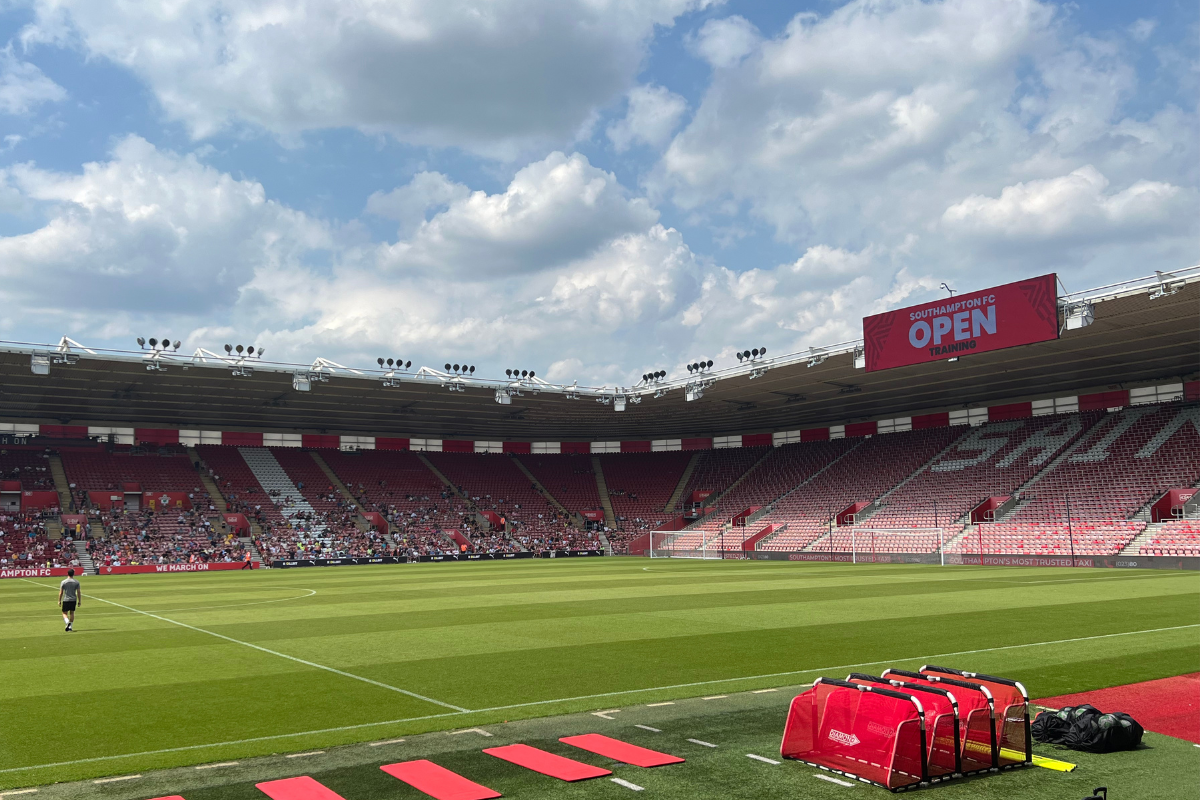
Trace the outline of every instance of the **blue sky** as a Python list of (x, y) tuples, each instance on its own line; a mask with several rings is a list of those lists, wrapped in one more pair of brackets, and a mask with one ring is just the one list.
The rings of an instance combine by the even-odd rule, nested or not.
[(112, 0), (44, 0), (4, 3), (0, 21), (8, 47), (0, 64), (0, 296), (5, 306), (0, 338), (47, 342), (65, 334), (92, 345), (131, 346), (135, 337), (167, 333), (191, 348), (235, 341), (268, 347), (273, 357), (308, 360), (318, 355), (360, 364), (394, 353), (424, 364), (469, 360), (491, 375), (516, 362), (557, 380), (625, 384), (651, 368), (674, 370), (701, 356), (732, 361), (734, 351), (764, 344), (779, 352), (856, 338), (862, 315), (930, 299), (943, 281), (963, 290), (1056, 270), (1072, 290), (1197, 263), (1197, 12), (1194, 2), (1044, 4), (1022, 0), (781, 4), (698, 0), (411, 0), (389, 4), (352, 0), (180, 0), (126, 4)]

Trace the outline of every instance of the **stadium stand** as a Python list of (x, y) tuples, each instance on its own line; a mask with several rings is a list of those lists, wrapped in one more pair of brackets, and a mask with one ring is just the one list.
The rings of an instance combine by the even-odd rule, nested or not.
[[(509, 455), (483, 453), (477, 454), (432, 452), (425, 455), (468, 499), (471, 512), (463, 522), (464, 533), (471, 541), (471, 550), (483, 552), (500, 552), (516, 550), (573, 549), (595, 549), (599, 546), (594, 535), (572, 528), (568, 519), (539, 493)], [(473, 517), (476, 511), (491, 511), (505, 521), (511, 529), (511, 538), (499, 532), (482, 531)]]
[(600, 509), (601, 505), (594, 471), (591, 462), (591, 456), (584, 454), (535, 454), (516, 456), (556, 500), (573, 513)]
[(436, 555), (459, 552), (459, 548), (451, 537), (441, 532), (447, 530), (460, 530), (465, 526), (466, 503), (452, 494), (412, 451), (367, 450), (347, 452), (329, 450), (323, 453), (326, 462), (360, 504), (369, 511), (380, 511), (390, 524), (402, 550), (409, 555)]
[(607, 454), (599, 456), (616, 518), (618, 529), (624, 531), (642, 531), (652, 529), (676, 515), (664, 510), (693, 454), (689, 452), (676, 452)]
[(1158, 525), (1146, 541), (1142, 543), (1139, 549), (1139, 555), (1168, 556), (1200, 556), (1200, 520), (1194, 519), (1167, 521)]
[(724, 547), (728, 549), (740, 549), (742, 539), (764, 524), (774, 523), (783, 524), (777, 519), (764, 519), (754, 527), (733, 531), (734, 536), (720, 536), (721, 529), (735, 515), (755, 506), (762, 508), (795, 489), (852, 449), (860, 440), (839, 439), (831, 441), (787, 444), (774, 448), (754, 448), (758, 455), (743, 478), (721, 496), (715, 506), (715, 511), (672, 541), (670, 546), (683, 549), (702, 547)]
[(1018, 505), (998, 523), (981, 525), (982, 532), (965, 536), (951, 548), (957, 552), (977, 553), (982, 545), (984, 552), (1033, 553), (1041, 555), (1115, 555), (1133, 542), (1146, 529), (1147, 521), (1134, 517), (1170, 487), (1195, 484), (1200, 477), (1200, 407), (1173, 403), (1160, 406), (1137, 406), (1106, 414), (1081, 437), (1075, 448), (1022, 493)]
[(24, 449), (26, 450), (0, 450), (0, 479), (20, 481), (22, 490), (53, 490), (54, 486), (48, 464), (48, 453), (41, 451)]
[(48, 539), (47, 523), (59, 517), (56, 510), (42, 510), (34, 512), (14, 513), (0, 513), (0, 569), (22, 567), (65, 566), (79, 566), (72, 539), (68, 536), (55, 540)]
[[(854, 502), (872, 502), (907, 478), (940, 453), (962, 434), (959, 428), (936, 428), (871, 436), (853, 443), (848, 451), (810, 481), (780, 499), (769, 513), (760, 519), (760, 523), (787, 524), (786, 530), (760, 543), (760, 549), (783, 550), (800, 550), (811, 546), (829, 531), (829, 520)], [(818, 443), (791, 446), (808, 447)]]

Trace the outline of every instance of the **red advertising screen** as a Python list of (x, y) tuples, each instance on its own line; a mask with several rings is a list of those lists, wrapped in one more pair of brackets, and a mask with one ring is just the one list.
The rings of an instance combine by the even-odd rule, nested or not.
[(1056, 339), (1058, 334), (1056, 274), (1038, 277), (864, 318), (866, 371), (873, 371), (940, 360)]

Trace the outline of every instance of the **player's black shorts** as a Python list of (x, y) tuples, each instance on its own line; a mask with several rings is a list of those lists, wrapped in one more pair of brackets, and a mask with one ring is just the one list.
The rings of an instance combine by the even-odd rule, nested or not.
[(76, 605), (77, 601), (73, 600), (63, 600), (61, 607), (62, 612), (72, 612), (76, 609)]

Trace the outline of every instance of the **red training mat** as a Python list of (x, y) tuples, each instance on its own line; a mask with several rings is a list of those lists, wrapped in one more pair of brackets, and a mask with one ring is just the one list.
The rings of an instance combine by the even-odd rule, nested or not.
[(1180, 676), (1037, 700), (1038, 704), (1056, 709), (1088, 703), (1105, 712), (1125, 712), (1134, 717), (1146, 730), (1200, 744), (1200, 672)]
[(611, 771), (567, 758), (524, 744), (511, 745), (485, 749), (483, 752), (537, 772), (566, 781), (570, 782), (611, 775)]
[(485, 800), (502, 797), (500, 793), (471, 781), (428, 760), (414, 760), (381, 766), (380, 769), (420, 791), (439, 800)]
[(257, 788), (274, 800), (344, 800), (340, 795), (324, 786), (309, 776), (296, 777), (255, 784)]
[(651, 767), (684, 762), (682, 758), (644, 748), (617, 740), (600, 734), (588, 734), (562, 738), (559, 741), (621, 762), (641, 767)]

